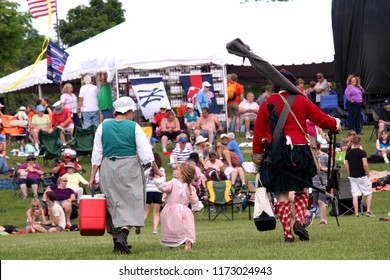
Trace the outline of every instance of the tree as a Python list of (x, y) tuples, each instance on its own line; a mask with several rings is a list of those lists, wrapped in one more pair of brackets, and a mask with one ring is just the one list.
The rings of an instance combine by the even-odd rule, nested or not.
[[(2, 46), (0, 49), (0, 77), (13, 72), (30, 64), (34, 61), (38, 54), (37, 49), (41, 49), (43, 39), (35, 37), (38, 33), (32, 28), (31, 21), (31, 14), (18, 12), (16, 11), (20, 4), (2, 0), (0, 3), (0, 45)], [(30, 35), (35, 38), (31, 40)]]
[(107, 0), (107, 2), (100, 0), (90, 0), (90, 4), (89, 7), (82, 5), (68, 11), (67, 20), (60, 20), (59, 27), (60, 35), (59, 35), (63, 43), (66, 47), (70, 47), (96, 35), (121, 23), (125, 21), (124, 13), (125, 11), (122, 7), (122, 3), (117, 0)]

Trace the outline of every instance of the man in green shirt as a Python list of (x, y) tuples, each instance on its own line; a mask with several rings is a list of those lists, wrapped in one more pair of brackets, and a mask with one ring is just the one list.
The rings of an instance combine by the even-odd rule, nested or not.
[(101, 85), (99, 94), (98, 99), (98, 105), (103, 117), (103, 120), (109, 118), (113, 118), (113, 101), (111, 91), (110, 84), (107, 80), (107, 73), (103, 72), (105, 73), (100, 73), (100, 85)]

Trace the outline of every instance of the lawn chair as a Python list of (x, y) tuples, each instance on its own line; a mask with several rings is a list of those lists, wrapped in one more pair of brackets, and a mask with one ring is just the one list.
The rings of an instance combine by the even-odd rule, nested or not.
[(43, 130), (39, 130), (38, 136), (40, 144), (40, 155), (43, 155), (44, 161), (44, 165), (47, 166), (50, 161), (51, 160), (55, 160), (60, 158), (63, 150), (63, 144), (60, 138), (61, 129), (57, 128), (50, 133)]
[(209, 194), (209, 198), (208, 202), (209, 206), (208, 209), (208, 213), (209, 221), (211, 221), (211, 212), (216, 213), (212, 221), (215, 221), (217, 217), (221, 214), (227, 218), (230, 221), (229, 217), (225, 213), (229, 205), (231, 209), (231, 219), (234, 220), (233, 202), (231, 196), (231, 190), (232, 184), (230, 180), (223, 181), (207, 181), (207, 189)]
[(92, 153), (93, 148), (93, 144), (96, 130), (96, 126), (90, 126), (89, 128), (83, 129), (79, 127), (75, 127), (73, 133), (73, 139), (70, 144), (70, 147), (76, 151), (76, 155), (79, 159), (80, 164), (82, 160), (80, 157), (86, 158), (89, 162), (89, 157)]
[[(341, 217), (341, 216), (350, 214), (354, 214), (354, 210), (352, 200), (351, 188), (349, 180), (344, 178), (340, 180), (339, 189), (334, 188), (334, 196), (337, 198), (336, 203), (329, 214), (333, 216), (336, 215)], [(362, 202), (362, 196), (358, 196), (358, 206), (360, 210), (361, 213), (365, 212), (364, 211), (364, 206)]]
[(11, 145), (16, 144), (20, 140), (21, 140), (23, 145), (26, 140), (27, 136), (27, 122), (25, 121), (18, 121), (16, 117), (8, 115), (2, 115), (2, 123), (3, 133), (8, 137), (8, 141)]

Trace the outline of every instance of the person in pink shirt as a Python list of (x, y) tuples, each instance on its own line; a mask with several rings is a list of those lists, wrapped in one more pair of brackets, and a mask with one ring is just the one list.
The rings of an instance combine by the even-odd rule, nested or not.
[(63, 143), (65, 143), (65, 132), (69, 133), (72, 140), (73, 136), (74, 124), (72, 119), (72, 115), (68, 108), (62, 107), (61, 103), (60, 105), (55, 106), (55, 110), (53, 111), (52, 120), (52, 124), (54, 128), (59, 128), (62, 132), (60, 136)]

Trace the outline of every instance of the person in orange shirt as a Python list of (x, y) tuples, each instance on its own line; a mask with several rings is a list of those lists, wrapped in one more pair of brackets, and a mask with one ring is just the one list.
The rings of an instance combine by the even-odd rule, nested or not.
[(242, 85), (237, 82), (238, 78), (237, 74), (233, 73), (228, 76), (228, 89), (231, 84), (235, 84), (235, 98), (228, 100), (227, 99), (228, 120), (227, 124), (228, 130), (229, 131), (234, 116), (235, 120), (235, 124), (233, 129), (230, 130), (236, 129), (235, 130), (235, 132), (239, 132), (240, 122), (240, 117), (239, 110), (238, 108), (241, 101), (243, 101), (244, 93), (244, 89), (243, 85)]

